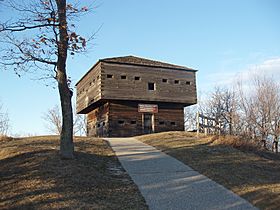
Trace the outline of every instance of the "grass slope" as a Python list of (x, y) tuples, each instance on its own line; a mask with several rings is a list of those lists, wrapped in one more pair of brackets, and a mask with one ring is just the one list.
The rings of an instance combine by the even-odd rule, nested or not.
[(267, 155), (266, 153), (258, 152), (258, 154), (239, 150), (234, 148), (219, 140), (213, 141), (213, 137), (209, 137), (201, 136), (197, 138), (195, 133), (181, 132), (168, 132), (162, 133), (141, 136), (136, 138), (155, 147), (172, 156), (190, 166), (194, 169), (226, 187), (261, 209), (280, 209), (280, 163), (279, 156), (273, 154)]
[(58, 136), (43, 136), (41, 137), (34, 137), (0, 141), (1, 145), (0, 152), (0, 187), (1, 191), (0, 196), (0, 209), (104, 209), (148, 209), (143, 198), (130, 178), (125, 172), (118, 161), (110, 147), (106, 142), (100, 139), (88, 138), (75, 138), (75, 160), (60, 160), (58, 153)]

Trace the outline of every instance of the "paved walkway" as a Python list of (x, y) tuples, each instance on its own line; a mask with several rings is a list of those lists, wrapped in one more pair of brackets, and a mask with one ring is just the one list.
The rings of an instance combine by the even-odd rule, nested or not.
[(150, 209), (154, 210), (197, 209), (257, 209), (249, 203), (232, 192), (208, 178), (198, 173), (188, 166), (158, 150), (133, 138), (106, 138), (116, 153), (122, 165), (137, 185), (145, 199)]

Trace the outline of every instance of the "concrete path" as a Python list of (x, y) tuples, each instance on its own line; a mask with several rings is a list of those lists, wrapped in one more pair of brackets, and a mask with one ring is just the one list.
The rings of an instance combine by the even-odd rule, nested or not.
[(133, 138), (106, 138), (116, 153), (122, 165), (137, 185), (151, 210), (165, 210), (201, 209), (257, 209), (249, 203), (232, 192), (208, 178), (198, 173), (188, 166), (158, 150)]

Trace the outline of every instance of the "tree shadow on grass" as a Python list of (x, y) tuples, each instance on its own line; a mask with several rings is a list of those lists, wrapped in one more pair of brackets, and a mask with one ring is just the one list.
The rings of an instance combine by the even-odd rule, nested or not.
[[(67, 208), (76, 209), (80, 208), (89, 209), (129, 209), (146, 208), (144, 200), (140, 195), (136, 187), (121, 167), (115, 156), (110, 155), (110, 151), (104, 154), (102, 154), (107, 145), (99, 139), (99, 142), (76, 142), (77, 150), (74, 160), (61, 160), (57, 150), (53, 149), (38, 149), (20, 154), (0, 160), (0, 173), (1, 181), (0, 186), (1, 190), (0, 199), (0, 209), (34, 209)], [(113, 173), (108, 166), (118, 168), (122, 173)], [(94, 147), (92, 151), (89, 150)], [(89, 151), (83, 152), (87, 149)]]

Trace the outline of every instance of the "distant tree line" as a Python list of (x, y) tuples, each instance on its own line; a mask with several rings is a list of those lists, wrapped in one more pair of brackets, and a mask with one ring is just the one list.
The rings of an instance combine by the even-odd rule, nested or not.
[[(245, 139), (250, 139), (255, 141), (255, 143), (267, 149), (269, 148), (278, 153), (278, 145), (280, 134), (280, 85), (272, 78), (257, 76), (255, 76), (251, 83), (245, 85), (240, 81), (232, 88), (226, 88), (216, 87), (207, 99), (199, 102), (197, 111), (204, 115), (214, 118), (221, 123), (221, 133), (224, 134), (241, 136)], [(190, 108), (185, 111), (186, 124), (187, 128), (194, 127), (196, 122), (195, 111)]]

